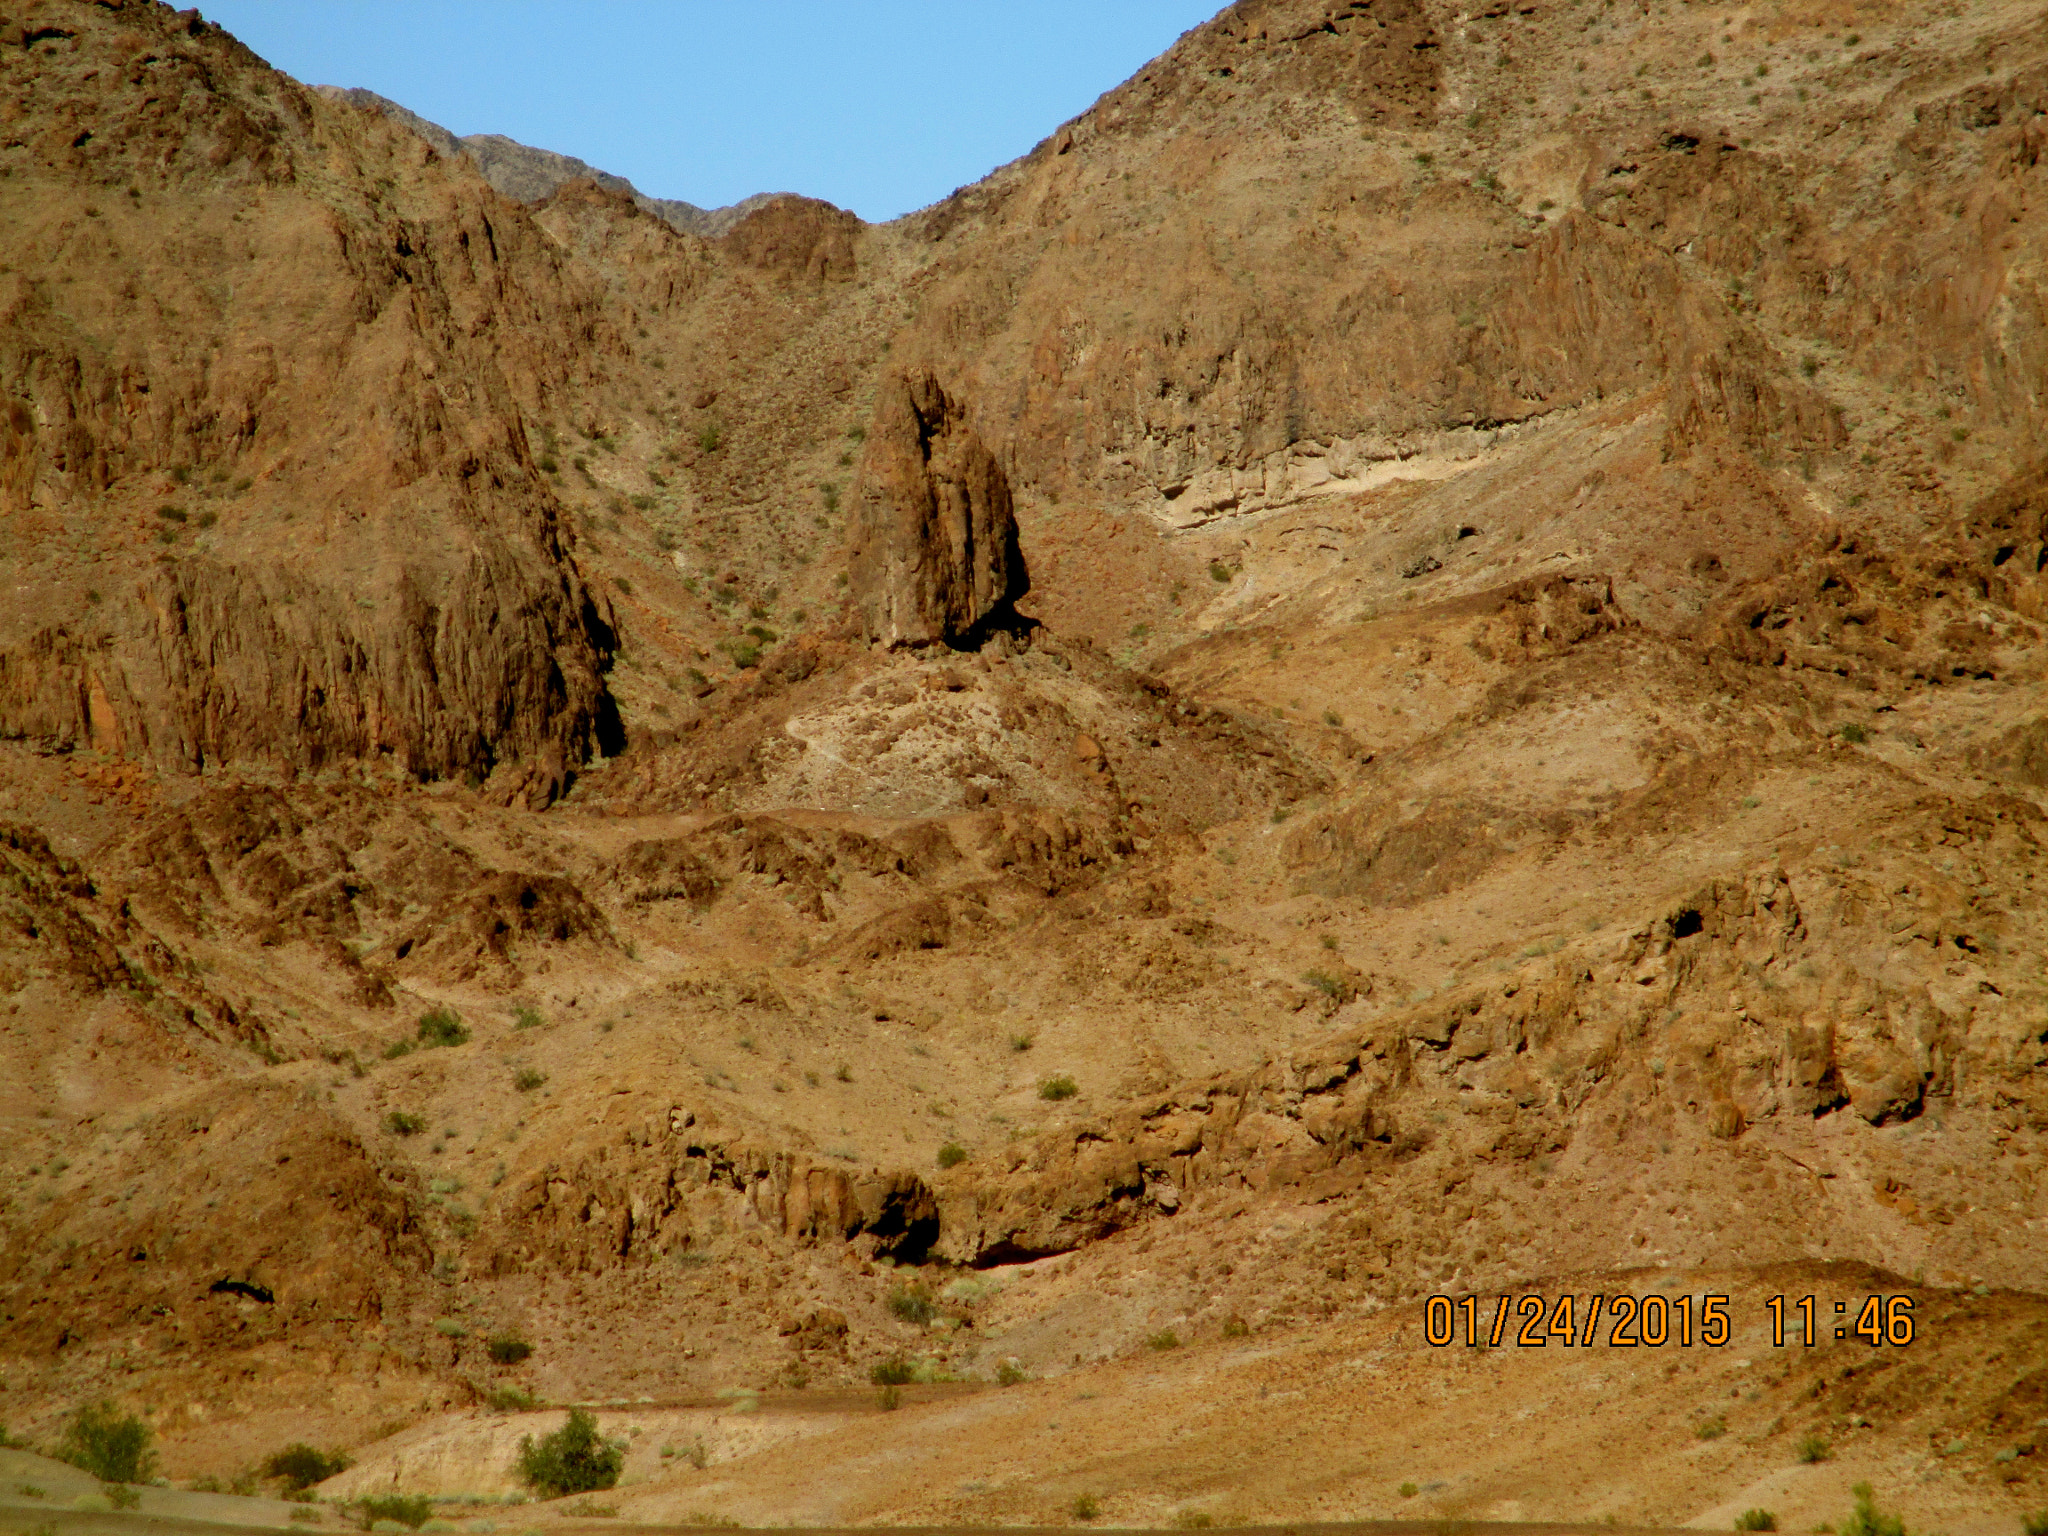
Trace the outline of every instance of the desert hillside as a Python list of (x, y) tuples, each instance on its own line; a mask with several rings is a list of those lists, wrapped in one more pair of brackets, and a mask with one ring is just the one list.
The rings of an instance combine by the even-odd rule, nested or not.
[[(1241, 0), (984, 182), (886, 226), (792, 195), (682, 229), (631, 188), (543, 157), (506, 167), (400, 110), (289, 80), (197, 14), (132, 0), (23, 0), (0, 17), (0, 904), (0, 1425), (0, 1529), (132, 1523), (51, 1453), (86, 1403), (142, 1415), (161, 1460), (141, 1518), (335, 1529), (371, 1495), (433, 1496), (466, 1522), (804, 1525), (1476, 1521), (1852, 1530), (1859, 1482), (1919, 1534), (2014, 1536), (2048, 1496), (2048, 1005), (2042, 877), (2048, 830), (2048, 16), (2024, 1)], [(613, 1493), (508, 1512), (519, 1445), (582, 1405), (627, 1449)], [(289, 1507), (261, 1469), (289, 1441), (340, 1449), (353, 1464)], [(1613, 1338), (1620, 1296), (1643, 1328), (1726, 1297), (1727, 1342)], [(1816, 1336), (1773, 1342), (1770, 1301), (1812, 1295)]]

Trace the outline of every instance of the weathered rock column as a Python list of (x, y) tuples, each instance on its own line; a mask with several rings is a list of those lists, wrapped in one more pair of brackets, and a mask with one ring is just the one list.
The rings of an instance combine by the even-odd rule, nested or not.
[(1028, 590), (1007, 479), (998, 461), (967, 422), (964, 408), (928, 373), (892, 379), (882, 390), (871, 422), (853, 510), (849, 564), (851, 591), (869, 638), (894, 646), (968, 641), (1006, 624), (1014, 599)]

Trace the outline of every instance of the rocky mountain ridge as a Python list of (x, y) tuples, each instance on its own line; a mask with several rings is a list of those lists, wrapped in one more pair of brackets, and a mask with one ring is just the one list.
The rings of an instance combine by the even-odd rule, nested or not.
[(541, 202), (567, 182), (586, 180), (630, 198), (637, 206), (683, 232), (713, 238), (725, 234), (749, 214), (781, 194), (754, 194), (734, 204), (709, 210), (683, 200), (655, 198), (642, 193), (626, 179), (595, 168), (575, 157), (529, 146), (501, 134), (457, 135), (394, 101), (360, 87), (315, 86), (317, 92), (350, 105), (378, 111), (418, 135), (445, 157), (467, 156), (475, 162), (484, 179), (505, 196), (526, 203)]

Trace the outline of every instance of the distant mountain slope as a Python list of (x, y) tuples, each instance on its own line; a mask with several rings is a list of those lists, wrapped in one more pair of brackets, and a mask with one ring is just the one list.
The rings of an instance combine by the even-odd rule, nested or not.
[(568, 180), (587, 178), (608, 189), (630, 196), (638, 206), (685, 232), (715, 239), (777, 194), (756, 194), (730, 206), (709, 210), (682, 200), (656, 198), (645, 195), (624, 178), (599, 170), (576, 158), (529, 146), (499, 134), (479, 134), (459, 137), (400, 104), (366, 89), (317, 85), (318, 93), (362, 107), (374, 108), (425, 139), (444, 155), (469, 154), (489, 183), (505, 196), (528, 203), (543, 200)]

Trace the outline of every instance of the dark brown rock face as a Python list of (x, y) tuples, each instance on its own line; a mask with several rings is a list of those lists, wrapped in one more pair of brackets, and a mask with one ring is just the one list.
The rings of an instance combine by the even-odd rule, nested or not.
[(817, 282), (853, 280), (857, 272), (855, 243), (863, 225), (857, 216), (822, 201), (790, 195), (772, 196), (739, 221), (724, 238), (725, 249), (743, 265), (789, 278)]
[(1009, 483), (1000, 465), (967, 421), (964, 409), (928, 374), (898, 378), (883, 388), (868, 434), (868, 447), (856, 496), (850, 558), (851, 589), (869, 637), (891, 645), (920, 645), (965, 638), (999, 618), (1029, 586), (1018, 544)]

